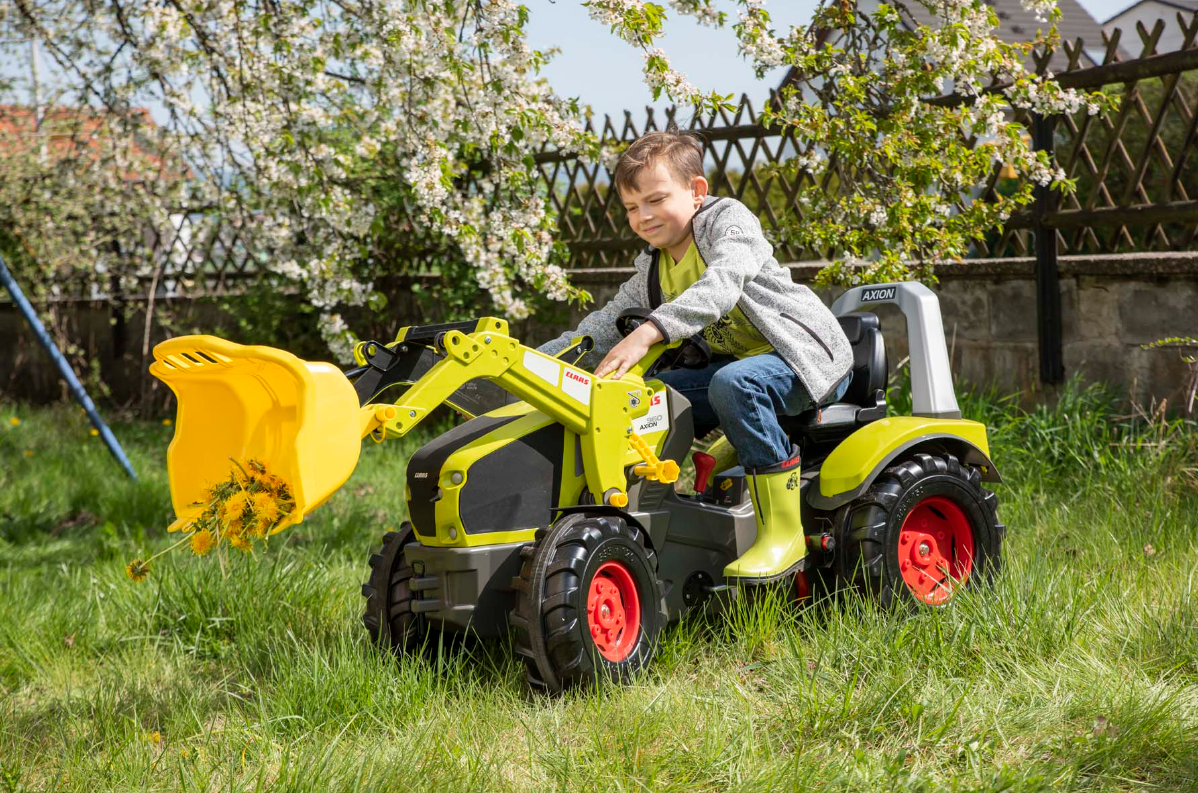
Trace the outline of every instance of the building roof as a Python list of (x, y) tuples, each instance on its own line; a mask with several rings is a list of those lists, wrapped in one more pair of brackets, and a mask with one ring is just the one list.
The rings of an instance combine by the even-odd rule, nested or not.
[[(105, 138), (114, 134), (108, 126), (113, 118), (91, 107), (54, 106), (44, 109), (39, 132), (34, 108), (26, 105), (0, 105), (0, 158), (45, 145), (47, 156), (55, 160), (86, 152), (99, 156)], [(173, 180), (191, 174), (185, 164), (177, 163), (172, 167), (155, 149), (153, 138), (159, 128), (146, 108), (131, 108), (129, 115), (137, 132), (115, 134), (130, 134), (130, 153), (142, 165), (137, 171), (124, 174), (125, 181)]]
[(1179, 11), (1193, 13), (1198, 11), (1198, 0), (1138, 0), (1116, 13), (1103, 22), (1104, 26), (1142, 5), (1151, 4), (1160, 5), (1175, 9)]
[[(1078, 67), (1083, 67), (1100, 64), (1106, 49), (1102, 26), (1075, 0), (1057, 0), (1062, 14), (1057, 26), (1062, 42), (1073, 42), (1080, 38), (1083, 43), (1083, 54)], [(1036, 21), (1034, 14), (1024, 9), (1020, 0), (984, 0), (995, 10), (1000, 22), (996, 32), (1001, 40), (1008, 43), (1020, 43), (1034, 41), (1038, 31), (1047, 25)], [(917, 0), (908, 0), (904, 3), (909, 11), (909, 16), (904, 16), (904, 22), (910, 29), (920, 24), (937, 25), (936, 18)], [(1068, 56), (1062, 48), (1053, 54), (1050, 66), (1053, 71), (1062, 71), (1068, 66)], [(793, 66), (779, 84), (779, 89), (795, 80)], [(876, 8), (877, 0), (857, 0), (863, 5)], [(1181, 2), (1198, 4), (1198, 0), (1168, 0), (1168, 2)], [(1161, 0), (1141, 0), (1151, 2)]]
[[(1073, 42), (1080, 38), (1084, 44), (1083, 52), (1087, 53), (1079, 66), (1096, 65), (1105, 49), (1102, 26), (1075, 0), (1056, 0), (1062, 14), (1057, 26), (1062, 42)], [(1020, 0), (984, 0), (995, 10), (1000, 22), (996, 32), (1001, 40), (1008, 43), (1018, 43), (1034, 41), (1038, 30), (1045, 29), (1047, 24), (1036, 21), (1034, 13), (1024, 9)], [(916, 24), (936, 25), (935, 17), (919, 2), (907, 2), (907, 6)], [(1054, 70), (1063, 70), (1068, 65), (1068, 57), (1062, 50), (1054, 53), (1051, 65)], [(1085, 63), (1086, 56), (1091, 60)]]

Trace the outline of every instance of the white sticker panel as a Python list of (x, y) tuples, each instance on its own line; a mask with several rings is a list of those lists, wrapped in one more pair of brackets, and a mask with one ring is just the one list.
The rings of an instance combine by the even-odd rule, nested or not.
[(565, 367), (562, 379), (562, 390), (569, 396), (585, 405), (589, 405), (591, 393), (591, 375), (576, 370), (569, 367)]
[(669, 429), (670, 423), (668, 408), (664, 393), (659, 392), (653, 395), (650, 407), (645, 416), (634, 420), (633, 431), (639, 435), (644, 435), (661, 432)]
[(525, 351), (523, 358), (523, 364), (526, 369), (555, 387), (559, 385), (560, 379), (561, 365), (556, 361), (531, 351)]

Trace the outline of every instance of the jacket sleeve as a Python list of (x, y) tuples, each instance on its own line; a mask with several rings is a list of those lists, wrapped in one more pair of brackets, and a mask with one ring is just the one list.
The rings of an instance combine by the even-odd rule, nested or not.
[(537, 351), (551, 355), (556, 355), (567, 347), (574, 338), (585, 335), (591, 336), (595, 347), (579, 362), (582, 367), (591, 371), (622, 338), (614, 324), (621, 311), (631, 307), (648, 305), (648, 295), (643, 267), (637, 267), (635, 273), (621, 285), (616, 295), (602, 308), (592, 312), (583, 319), (575, 330), (568, 331), (538, 347)]
[(720, 215), (712, 219), (711, 242), (701, 247), (700, 252), (704, 257), (705, 270), (698, 279), (674, 299), (658, 307), (649, 318), (665, 334), (667, 343), (696, 334), (731, 311), (742, 296), (745, 285), (754, 279), (773, 254), (772, 246), (764, 237), (758, 219), (746, 208), (735, 205), (721, 211)]

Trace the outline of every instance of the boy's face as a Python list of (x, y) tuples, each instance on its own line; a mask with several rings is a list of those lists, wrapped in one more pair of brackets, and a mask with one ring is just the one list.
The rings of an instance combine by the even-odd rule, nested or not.
[(637, 184), (622, 191), (620, 197), (626, 209), (630, 226), (639, 237), (658, 249), (672, 249), (688, 239), (691, 233), (691, 218), (707, 196), (708, 184), (704, 177), (694, 177), (689, 184), (683, 184), (670, 171), (664, 162), (659, 161), (642, 171)]

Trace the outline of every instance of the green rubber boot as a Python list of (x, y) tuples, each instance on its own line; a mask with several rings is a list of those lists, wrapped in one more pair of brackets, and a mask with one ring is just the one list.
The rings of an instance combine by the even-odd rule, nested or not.
[(746, 552), (724, 569), (725, 577), (739, 579), (745, 584), (773, 580), (794, 572), (797, 565), (806, 556), (807, 548), (801, 520), (800, 471), (797, 465), (789, 469), (772, 473), (748, 474), (747, 478), (757, 526), (756, 540)]

